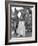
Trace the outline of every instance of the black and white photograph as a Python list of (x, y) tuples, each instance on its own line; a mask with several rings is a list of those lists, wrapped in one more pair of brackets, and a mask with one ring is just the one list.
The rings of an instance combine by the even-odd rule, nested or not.
[[(11, 44), (15, 43), (19, 43), (26, 42), (24, 43), (28, 42), (26, 43), (30, 42), (28, 43), (33, 42), (35, 41), (36, 43), (37, 39), (36, 41), (36, 36), (37, 32), (36, 34), (37, 28), (37, 24), (36, 26), (37, 23), (37, 19), (36, 21), (37, 17), (37, 12), (36, 14), (37, 10), (37, 3), (33, 3), (29, 2), (25, 3), (26, 2), (16, 2), (18, 3), (14, 2), (11, 2), (7, 4), (8, 6), (6, 10), (7, 14), (6, 12), (7, 19), (6, 17), (7, 23), (6, 27), (7, 25), (6, 30), (7, 28), (6, 32), (7, 30), (6, 35), (6, 42), (7, 40), (6, 44), (9, 43), (13, 43)], [(8, 33), (8, 34), (7, 35), (7, 33)]]
[(29, 8), (17, 7), (11, 7), (11, 13), (10, 24), (11, 28), (10, 26), (11, 30), (11, 37), (31, 37), (32, 35), (32, 10), (31, 10), (29, 6)]

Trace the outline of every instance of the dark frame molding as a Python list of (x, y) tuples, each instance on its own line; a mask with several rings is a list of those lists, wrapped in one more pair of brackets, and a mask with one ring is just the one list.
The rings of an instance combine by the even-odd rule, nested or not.
[[(5, 4), (5, 10), (6, 18), (5, 16), (6, 19), (5, 24), (6, 22), (5, 29), (5, 45), (17, 44), (21, 44), (30, 43), (36, 43), (37, 41), (37, 2), (28, 2), (16, 1), (6, 1)], [(34, 4), (35, 6), (35, 40), (34, 41), (30, 41), (20, 42), (14, 42), (8, 43), (8, 10), (7, 12), (8, 8), (8, 4), (12, 2), (13, 3), (18, 3), (22, 4), (20, 3), (25, 4)]]

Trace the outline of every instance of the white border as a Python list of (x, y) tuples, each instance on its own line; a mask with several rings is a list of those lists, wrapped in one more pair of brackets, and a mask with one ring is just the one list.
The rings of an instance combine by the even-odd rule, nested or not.
[(9, 23), (10, 19), (10, 4), (8, 4), (8, 19), (9, 17), (8, 22), (8, 27), (9, 29), (8, 30), (9, 34), (8, 32), (8, 37), (9, 41), (7, 42), (19, 42), (23, 41), (21, 42), (26, 41), (31, 41), (35, 40), (35, 5), (30, 4), (32, 5), (29, 4), (25, 4), (27, 5), (23, 4), (19, 4), (19, 5), (23, 5), (27, 6), (25, 5), (32, 6), (33, 6), (32, 11), (32, 37), (28, 37), (20, 38), (12, 38), (10, 41), (10, 21)]

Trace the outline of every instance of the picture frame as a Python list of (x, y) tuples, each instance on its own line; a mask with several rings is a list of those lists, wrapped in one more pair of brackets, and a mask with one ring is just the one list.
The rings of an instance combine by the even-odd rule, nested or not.
[[(10, 45), (10, 44), (36, 43), (37, 42), (37, 3), (36, 2), (8, 1), (5, 2), (5, 11), (6, 11), (6, 32), (5, 32), (5, 45)], [(17, 25), (17, 28), (16, 28), (16, 25)], [(25, 26), (24, 26), (25, 23)], [(21, 15), (23, 15), (21, 16)], [(16, 23), (18, 23), (16, 24)], [(14, 15), (14, 16), (13, 16)], [(11, 23), (12, 23), (12, 24)], [(15, 24), (14, 24), (15, 23)], [(28, 26), (29, 25), (29, 26)], [(15, 26), (15, 27), (14, 27)]]

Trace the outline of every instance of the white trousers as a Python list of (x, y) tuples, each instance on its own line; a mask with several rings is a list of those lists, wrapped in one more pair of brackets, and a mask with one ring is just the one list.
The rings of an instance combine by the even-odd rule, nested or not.
[(24, 21), (19, 21), (18, 27), (16, 31), (19, 35), (25, 36), (25, 30)]

